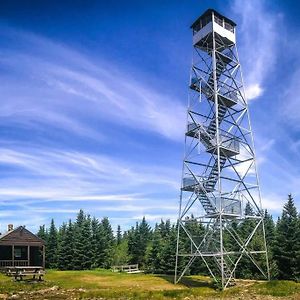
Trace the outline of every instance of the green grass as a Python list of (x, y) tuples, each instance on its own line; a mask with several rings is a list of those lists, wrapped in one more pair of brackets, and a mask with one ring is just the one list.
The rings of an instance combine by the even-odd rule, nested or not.
[[(15, 282), (10, 278), (0, 274), (0, 294), (8, 294), (24, 292), (21, 299), (41, 299), (41, 294), (46, 294), (48, 299), (72, 299), (91, 299), (132, 299), (136, 300), (185, 299), (191, 300), (202, 299), (242, 299), (244, 300), (261, 299), (265, 300), (267, 295), (278, 297), (282, 299), (289, 299), (288, 297), (296, 294), (300, 299), (300, 284), (289, 281), (277, 281), (265, 282), (243, 281), (239, 282), (237, 286), (228, 289), (224, 292), (217, 290), (209, 278), (201, 276), (189, 276), (184, 278), (180, 284), (174, 285), (172, 276), (163, 276), (147, 274), (137, 274), (115, 273), (108, 270), (76, 271), (62, 271), (48, 270), (44, 282), (33, 282), (28, 280), (21, 282)], [(51, 290), (52, 286), (57, 286), (58, 290)]]
[(41, 282), (37, 284), (35, 282), (27, 281), (17, 282), (13, 281), (11, 277), (4, 276), (4, 275), (0, 273), (0, 294), (11, 293), (21, 291), (33, 291), (39, 289), (50, 287), (52, 286), (50, 282), (46, 281)]
[(263, 283), (255, 287), (256, 290), (258, 294), (264, 295), (268, 295), (280, 297), (288, 296), (299, 293), (299, 299), (300, 297), (300, 284), (292, 281), (281, 281), (277, 280), (279, 281), (272, 281)]

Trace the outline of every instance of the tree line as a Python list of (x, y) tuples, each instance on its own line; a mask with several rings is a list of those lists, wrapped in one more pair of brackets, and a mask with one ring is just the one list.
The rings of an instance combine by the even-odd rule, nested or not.
[[(109, 268), (114, 265), (137, 264), (148, 272), (164, 274), (174, 274), (177, 233), (178, 229), (176, 224), (171, 224), (170, 220), (162, 220), (151, 228), (145, 218), (138, 222), (128, 230), (124, 231), (118, 226), (115, 234), (108, 218), (100, 220), (91, 217), (80, 210), (75, 221), (70, 220), (57, 228), (53, 219), (49, 228), (44, 225), (39, 227), (38, 236), (46, 241), (46, 267), (64, 270), (80, 270), (96, 268)], [(275, 223), (270, 214), (266, 211), (264, 221), (270, 268), (272, 278), (298, 280), (300, 276), (300, 216), (297, 211), (293, 198), (290, 194), (280, 217)], [(245, 278), (260, 278), (258, 269), (244, 256), (236, 271), (236, 277)], [(248, 219), (239, 223), (233, 221), (231, 225), (241, 238), (246, 238), (253, 229), (253, 220)], [(194, 217), (190, 216), (186, 226), (191, 234), (195, 236), (203, 236), (205, 229)], [(200, 257), (198, 262), (191, 265), (187, 274), (207, 274), (207, 269)], [(185, 238), (178, 245), (182, 252), (190, 252), (192, 247), (189, 238)], [(224, 235), (224, 245), (230, 250), (234, 250), (235, 244), (229, 235)], [(253, 248), (261, 249), (263, 242), (262, 234), (252, 240)], [(186, 262), (186, 257), (179, 261), (179, 268), (184, 266)], [(251, 215), (251, 207), (246, 205), (247, 215)], [(261, 261), (262, 266), (264, 263), (264, 258), (260, 257)]]

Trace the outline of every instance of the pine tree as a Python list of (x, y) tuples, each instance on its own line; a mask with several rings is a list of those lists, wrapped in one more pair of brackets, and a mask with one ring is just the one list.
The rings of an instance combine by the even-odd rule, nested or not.
[[(203, 225), (196, 220), (192, 214), (191, 217), (186, 219), (190, 220), (186, 224), (186, 228), (191, 236), (193, 237), (193, 241), (196, 245), (196, 246), (193, 243), (188, 242), (185, 246), (186, 248), (186, 252), (189, 253), (193, 253), (196, 251), (196, 247), (198, 247), (201, 242), (203, 238), (205, 233), (205, 229)], [(191, 266), (190, 269), (190, 273), (192, 274), (196, 274), (205, 273), (207, 268), (206, 267), (201, 257), (197, 257), (194, 262)]]
[(121, 242), (122, 238), (122, 233), (120, 225), (118, 225), (117, 230), (117, 238), (116, 236), (117, 240), (117, 244), (118, 246)]
[(99, 221), (94, 217), (91, 222), (91, 251), (92, 263), (91, 267), (94, 268), (96, 268), (100, 266), (99, 259), (99, 242), (101, 238), (99, 230)]
[[(240, 240), (241, 244), (245, 243), (253, 231), (256, 225), (256, 221), (250, 217), (255, 215), (252, 207), (248, 201), (245, 207), (245, 213), (246, 219), (238, 226), (237, 230)], [(247, 255), (243, 255), (238, 266), (236, 270), (236, 276), (242, 278), (255, 278), (258, 271), (256, 267)], [(263, 250), (263, 245), (261, 249), (260, 246), (260, 240), (263, 244), (263, 237), (261, 236), (257, 239), (258, 232), (256, 232), (254, 237), (252, 237), (250, 246), (250, 242), (247, 247), (247, 250), (250, 250), (250, 248), (254, 248), (251, 250)]]
[(266, 238), (266, 242), (269, 250), (271, 251), (273, 247), (275, 240), (275, 224), (273, 220), (272, 215), (269, 214), (267, 210), (266, 209), (264, 215), (264, 219)]
[(135, 227), (132, 226), (130, 230), (127, 231), (126, 236), (127, 234), (128, 246), (128, 252), (130, 256), (130, 263), (132, 264), (136, 264), (137, 262), (137, 255), (136, 251), (138, 248), (138, 241), (137, 237), (138, 231), (138, 224), (137, 222)]
[(146, 259), (146, 252), (151, 239), (151, 229), (149, 225), (146, 221), (144, 217), (141, 223), (136, 222), (136, 227), (131, 229), (128, 233), (128, 250), (131, 257), (131, 263), (135, 264), (139, 264), (140, 267), (144, 267), (144, 266)]
[(85, 255), (86, 246), (85, 243), (87, 239), (84, 235), (84, 226), (86, 219), (86, 217), (83, 211), (84, 210), (80, 210), (77, 216), (76, 222), (74, 228), (74, 237), (75, 235), (74, 242), (74, 269), (79, 270), (80, 270), (84, 269), (86, 253)]
[[(178, 225), (173, 225), (170, 229), (170, 231), (167, 238), (165, 239), (164, 244), (161, 255), (161, 268), (163, 273), (166, 274), (174, 274), (175, 269), (176, 257), (177, 243), (177, 239)], [(178, 267), (179, 273), (183, 270), (184, 266), (186, 266), (187, 261), (186, 257), (179, 257), (178, 262)], [(178, 245), (179, 251), (180, 253), (184, 253), (185, 249), (185, 245), (184, 244), (181, 240)]]
[(276, 278), (278, 272), (277, 269), (276, 263), (274, 259), (274, 253), (275, 237), (276, 239), (275, 232), (276, 230), (274, 221), (273, 220), (272, 215), (269, 214), (267, 210), (265, 210), (264, 218), (265, 232), (267, 248), (270, 271), (270, 276), (271, 274), (272, 278)]
[(63, 223), (58, 232), (58, 241), (57, 260), (57, 268), (61, 270), (66, 270), (65, 255), (64, 251), (65, 243), (65, 239), (67, 227), (68, 226), (64, 223)]
[(39, 232), (38, 230), (37, 236), (39, 237), (46, 242), (47, 242), (48, 237), (48, 233), (45, 227), (45, 225), (43, 225), (39, 227)]
[(86, 216), (88, 217), (85, 217), (82, 227), (82, 232), (83, 248), (82, 246), (83, 252), (83, 260), (81, 264), (83, 270), (84, 269), (90, 269), (92, 265), (92, 246), (91, 239), (92, 235), (91, 226), (91, 220), (90, 216)]
[(274, 258), (276, 261), (278, 269), (278, 279), (295, 279), (296, 275), (297, 259), (296, 261), (297, 250), (297, 246), (298, 220), (297, 211), (291, 194), (289, 194), (287, 203), (284, 206), (281, 218), (278, 220), (276, 228), (276, 239), (274, 247)]
[(300, 280), (300, 215), (298, 215), (297, 222), (297, 230), (295, 234), (295, 260), (294, 273), (294, 277), (297, 281), (298, 283)]
[(66, 230), (63, 243), (64, 243), (64, 247), (63, 254), (60, 254), (64, 256), (65, 269), (68, 270), (73, 270), (74, 268), (74, 227), (70, 219), (69, 221)]
[(102, 243), (102, 252), (103, 254), (102, 267), (107, 268), (111, 267), (112, 262), (113, 252), (112, 252), (115, 241), (112, 228), (110, 223), (107, 217), (106, 217), (101, 220), (101, 224), (102, 238), (103, 236)]
[(156, 224), (155, 227), (152, 237), (151, 244), (150, 242), (149, 247), (146, 252), (146, 267), (150, 272), (155, 273), (162, 273), (162, 266), (163, 262), (161, 257), (163, 252), (164, 245), (164, 241), (163, 236), (165, 237), (167, 236), (166, 232), (164, 232), (165, 227), (163, 222), (162, 219), (160, 225)]
[(146, 257), (146, 253), (147, 247), (150, 241), (151, 235), (151, 229), (149, 225), (146, 221), (145, 217), (143, 217), (142, 221), (139, 226), (138, 229), (139, 249), (138, 257), (138, 261), (137, 263), (142, 266), (145, 264)]
[(58, 240), (58, 236), (57, 230), (55, 226), (54, 220), (52, 218), (50, 227), (47, 241), (46, 254), (46, 267), (49, 268), (56, 268), (57, 266), (57, 256)]

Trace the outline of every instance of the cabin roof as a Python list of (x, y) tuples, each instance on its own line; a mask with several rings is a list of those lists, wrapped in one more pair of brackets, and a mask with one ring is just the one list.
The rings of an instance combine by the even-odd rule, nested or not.
[(45, 241), (25, 228), (25, 226), (19, 226), (12, 230), (7, 232), (2, 235), (0, 235), (0, 245), (7, 244), (24, 244), (28, 245), (33, 244), (39, 244), (44, 245)]
[(237, 26), (235, 25), (237, 24), (230, 19), (221, 14), (215, 10), (213, 9), (207, 9), (201, 16), (197, 18), (197, 19), (191, 26), (191, 28), (193, 28), (199, 20), (208, 15), (211, 15), (212, 13), (212, 12), (216, 15), (221, 18), (224, 18), (224, 20), (233, 26)]

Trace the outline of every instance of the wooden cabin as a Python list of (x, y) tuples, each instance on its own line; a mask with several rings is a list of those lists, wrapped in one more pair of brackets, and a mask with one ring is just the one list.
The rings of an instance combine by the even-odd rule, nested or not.
[(45, 268), (45, 242), (40, 238), (28, 230), (24, 226), (20, 226), (14, 229), (12, 225), (8, 225), (8, 231), (4, 234), (0, 236), (0, 268), (12, 266), (40, 266)]

